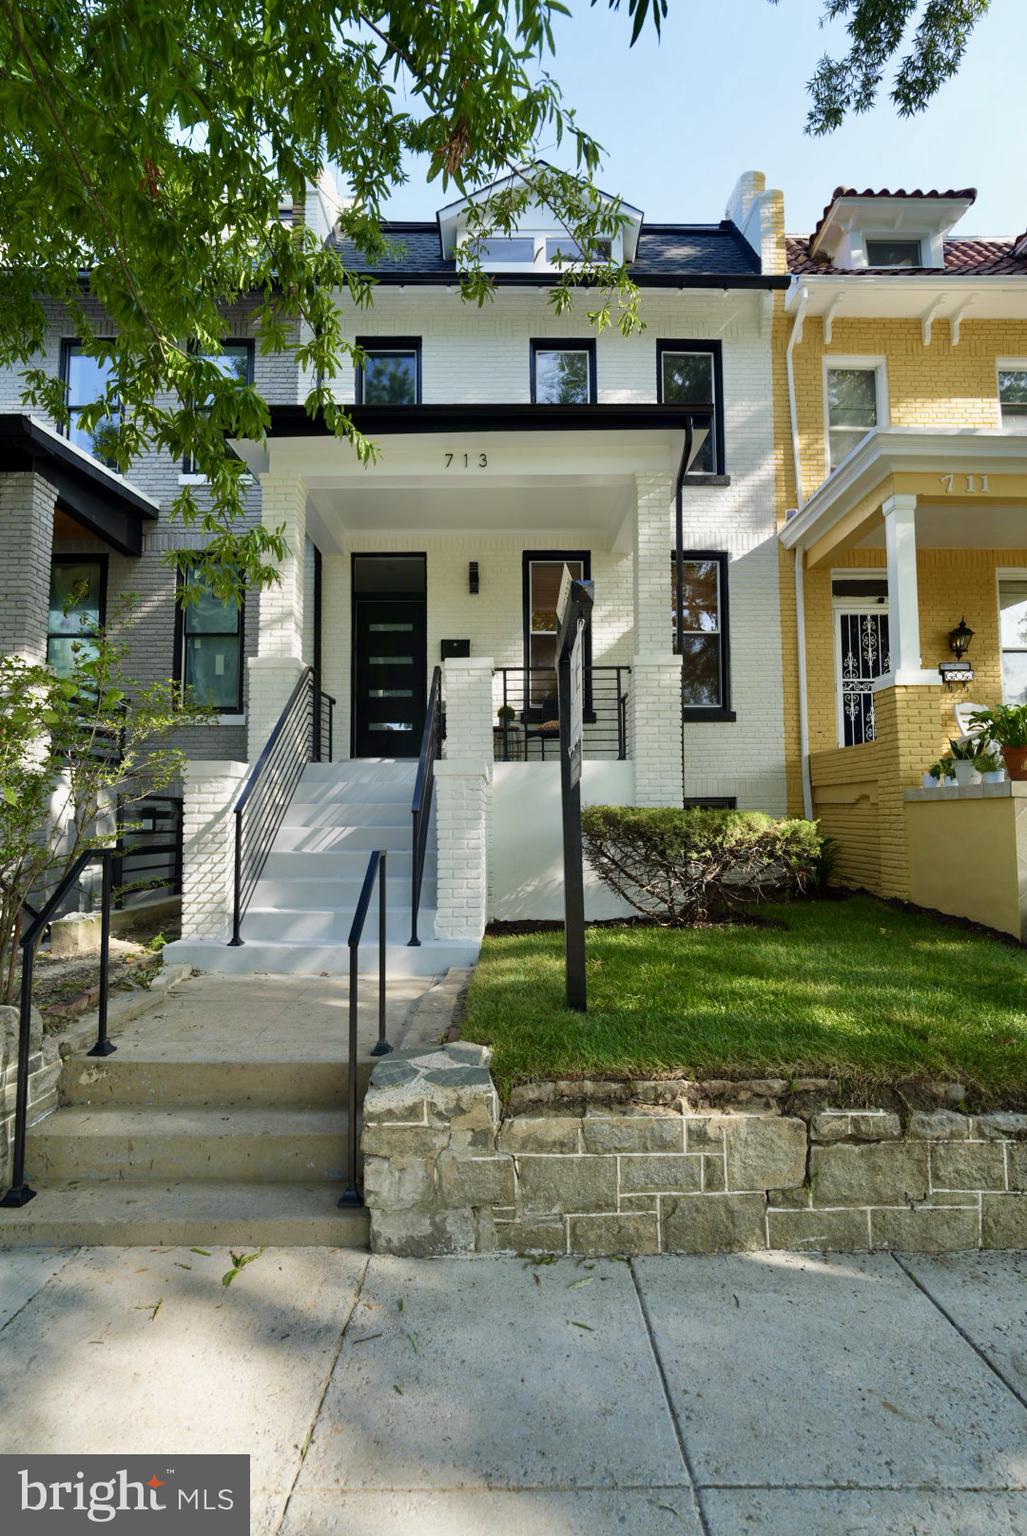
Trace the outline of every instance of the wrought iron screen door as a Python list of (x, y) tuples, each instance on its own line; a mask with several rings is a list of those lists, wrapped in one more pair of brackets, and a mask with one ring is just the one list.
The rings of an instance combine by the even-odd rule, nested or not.
[(839, 743), (845, 746), (861, 745), (875, 739), (874, 681), (890, 669), (889, 620), (887, 611), (880, 606), (856, 608), (849, 605), (835, 610), (836, 673), (838, 696), (838, 721)]

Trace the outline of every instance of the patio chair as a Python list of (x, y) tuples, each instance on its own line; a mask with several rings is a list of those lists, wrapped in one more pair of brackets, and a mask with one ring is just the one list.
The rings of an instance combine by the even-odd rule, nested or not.
[(979, 703), (964, 700), (954, 704), (953, 709), (959, 740), (963, 741), (980, 736), (982, 729), (981, 725), (971, 725), (971, 718), (974, 714), (982, 711), (987, 707)]

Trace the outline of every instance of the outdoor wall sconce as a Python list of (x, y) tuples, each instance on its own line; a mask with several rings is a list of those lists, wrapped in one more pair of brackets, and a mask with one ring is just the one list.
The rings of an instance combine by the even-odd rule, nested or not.
[(471, 561), (469, 564), (469, 591), (470, 595), (478, 595), (480, 588), (479, 565), (477, 561)]
[(946, 686), (960, 685), (964, 688), (974, 680), (975, 675), (973, 667), (965, 657), (975, 633), (966, 623), (964, 615), (956, 627), (951, 630), (948, 635), (949, 647), (956, 659), (952, 662), (945, 661), (940, 664), (939, 671)]

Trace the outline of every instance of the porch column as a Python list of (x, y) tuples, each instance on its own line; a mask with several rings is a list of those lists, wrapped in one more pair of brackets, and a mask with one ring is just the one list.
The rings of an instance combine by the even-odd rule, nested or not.
[(251, 763), (256, 759), (271, 733), (303, 666), (305, 571), (306, 487), (300, 475), (268, 475), (262, 479), (261, 519), (266, 528), (281, 529), (288, 548), (278, 567), (280, 581), (260, 591), (257, 654), (250, 658), (247, 728), (247, 752)]
[[(207, 939), (223, 942), (230, 938), (234, 885), (234, 818), (230, 812), (247, 771), (247, 764), (228, 760), (190, 761), (186, 764), (183, 815), (182, 940)], [(173, 959), (173, 944), (167, 954)]]
[(890, 672), (896, 684), (921, 682), (920, 629), (917, 578), (915, 513), (917, 497), (909, 494), (894, 494), (882, 504), (886, 548), (889, 614)]
[(681, 663), (673, 648), (672, 516), (673, 484), (670, 476), (635, 476), (636, 503), (634, 557), (635, 654), (632, 661), (628, 706), (628, 752), (634, 763), (635, 803), (641, 806), (681, 806), (683, 799), (681, 697)]
[(488, 793), (493, 769), (493, 659), (487, 656), (446, 661), (442, 669), (446, 716), (446, 759), (436, 764), (437, 905), (435, 930), (438, 938), (480, 940), (487, 918), (487, 843)]
[(45, 661), (50, 587), (55, 489), (37, 473), (27, 472), (0, 475), (0, 651), (34, 663)]

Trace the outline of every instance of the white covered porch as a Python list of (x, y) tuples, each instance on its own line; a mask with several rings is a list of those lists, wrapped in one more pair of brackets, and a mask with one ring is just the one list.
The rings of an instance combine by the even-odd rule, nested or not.
[[(248, 757), (255, 764), (305, 667), (312, 665), (317, 687), (335, 700), (332, 757), (341, 774), (367, 761), (368, 807), (355, 807), (350, 787), (339, 799), (355, 823), (349, 833), (332, 811), (332, 848), (318, 837), (319, 852), (338, 858), (340, 847), (374, 847), (375, 761), (417, 761), (432, 675), (440, 667), (444, 717), (440, 760), (434, 763), (434, 815), (429, 851), (432, 943), (477, 945), (488, 918), (561, 917), (559, 780), (552, 650), (556, 577), (565, 563), (594, 584), (595, 599), (586, 688), (584, 800), (673, 806), (682, 804), (681, 660), (673, 651), (671, 563), (674, 494), (686, 437), (681, 411), (659, 407), (417, 408), (359, 424), (377, 444), (375, 460), (363, 464), (352, 447), (286, 409), (260, 455), (247, 452), (248, 465), (261, 480), (263, 520), (287, 540), (280, 582), (261, 594), (258, 643), (249, 674)], [(615, 915), (609, 896), (596, 884), (588, 892), (589, 916)], [(204, 899), (204, 935), (229, 901), (230, 870), (222, 898)], [(221, 779), (226, 817), (247, 765)], [(224, 854), (224, 834), (195, 841), (195, 857)], [(339, 970), (345, 957), (340, 924), (318, 912), (316, 921), (339, 943)], [(209, 826), (211, 775), (191, 802)], [(300, 933), (310, 931), (313, 914), (289, 912)], [(405, 858), (390, 811), (389, 847)], [(332, 968), (320, 943), (316, 968)], [(265, 911), (262, 932), (274, 929), (274, 914)]]

